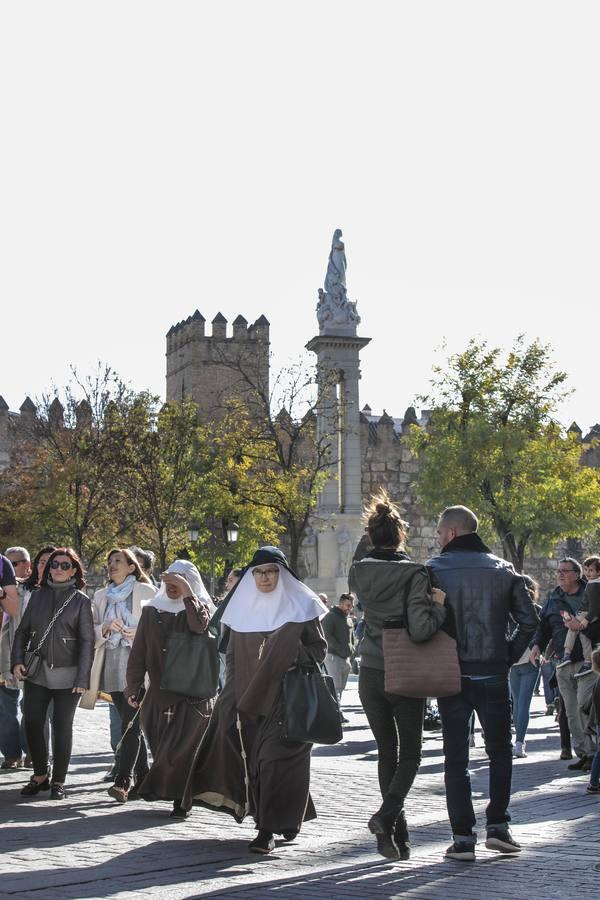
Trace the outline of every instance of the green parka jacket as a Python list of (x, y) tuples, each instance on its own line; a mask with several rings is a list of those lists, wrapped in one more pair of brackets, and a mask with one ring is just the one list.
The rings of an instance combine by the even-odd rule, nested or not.
[(350, 590), (356, 594), (363, 611), (366, 625), (360, 646), (361, 666), (383, 670), (384, 666), (382, 643), (383, 623), (389, 619), (403, 618), (407, 626), (411, 639), (417, 643), (425, 642), (433, 636), (444, 622), (446, 617), (446, 610), (444, 606), (433, 601), (429, 592), (429, 578), (425, 566), (410, 561), (402, 552), (376, 550), (363, 559), (353, 564), (349, 576)]

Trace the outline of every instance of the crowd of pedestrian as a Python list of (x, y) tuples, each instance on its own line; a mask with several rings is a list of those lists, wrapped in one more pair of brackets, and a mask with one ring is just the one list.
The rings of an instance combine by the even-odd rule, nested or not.
[[(3, 770), (31, 769), (20, 795), (65, 799), (76, 708), (91, 710), (99, 700), (110, 701), (110, 741), (116, 756), (106, 777), (110, 797), (120, 805), (134, 798), (172, 802), (171, 817), (186, 818), (195, 805), (230, 815), (238, 822), (251, 815), (258, 830), (249, 851), (268, 855), (277, 837), (294, 842), (305, 822), (317, 816), (310, 792), (310, 757), (315, 732), (305, 715), (306, 736), (298, 737), (299, 693), (317, 690), (311, 701), (346, 725), (341, 699), (351, 671), (358, 672), (360, 699), (377, 745), (380, 796), (366, 825), (375, 837), (379, 854), (389, 859), (409, 859), (410, 838), (404, 803), (420, 767), (427, 695), (390, 688), (391, 652), (385, 630), (403, 628), (419, 654), (442, 632), (451, 639), (459, 679), (453, 691), (437, 700), (443, 738), (445, 791), (452, 836), (448, 859), (474, 861), (477, 838), (469, 772), (475, 713), (480, 721), (489, 763), (489, 802), (486, 809), (486, 847), (507, 854), (522, 850), (510, 829), (512, 759), (526, 757), (530, 705), (535, 691), (543, 689), (547, 714), (558, 718), (562, 757), (573, 771), (589, 774), (588, 793), (600, 794), (600, 556), (560, 559), (556, 568), (557, 584), (543, 599), (535, 581), (492, 553), (480, 537), (476, 515), (462, 505), (446, 508), (437, 522), (440, 553), (424, 566), (410, 560), (405, 549), (408, 527), (385, 492), (373, 498), (366, 511), (366, 532), (349, 572), (349, 589), (331, 606), (295, 575), (280, 549), (262, 546), (245, 567), (231, 571), (222, 598), (210, 598), (196, 567), (188, 560), (176, 560), (156, 579), (153, 554), (139, 547), (113, 548), (106, 558), (107, 584), (88, 598), (83, 563), (72, 548), (46, 545), (32, 558), (24, 546), (9, 547), (0, 558), (0, 747)], [(331, 678), (329, 707), (317, 692)]]

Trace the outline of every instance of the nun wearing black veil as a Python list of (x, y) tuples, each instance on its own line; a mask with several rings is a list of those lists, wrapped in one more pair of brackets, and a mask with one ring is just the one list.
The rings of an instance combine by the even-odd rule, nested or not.
[(325, 658), (327, 646), (319, 621), (328, 611), (317, 595), (299, 580), (290, 569), (283, 553), (275, 547), (263, 547), (257, 551), (242, 577), (211, 621), (225, 626), (227, 682), (216, 703), (210, 723), (195, 755), (181, 804), (188, 810), (194, 804), (230, 814), (240, 823), (250, 813), (259, 832), (248, 848), (255, 853), (269, 853), (275, 848), (274, 835), (282, 835), (285, 840), (294, 840), (304, 822), (317, 816), (309, 793), (311, 744), (286, 742), (282, 738), (282, 682), (286, 671), (296, 663), (321, 663)]

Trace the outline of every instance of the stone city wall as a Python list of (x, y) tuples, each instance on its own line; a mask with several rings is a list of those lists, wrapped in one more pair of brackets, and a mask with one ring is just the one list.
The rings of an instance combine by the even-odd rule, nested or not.
[[(397, 503), (410, 527), (407, 548), (412, 558), (422, 563), (439, 552), (436, 533), (436, 521), (427, 515), (419, 503), (414, 486), (420, 463), (401, 442), (402, 433), (406, 433), (408, 423), (426, 426), (430, 413), (425, 409), (418, 420), (410, 407), (403, 419), (394, 419), (385, 413), (379, 418), (372, 416), (370, 408), (366, 407), (361, 415), (362, 492), (365, 501), (381, 487), (386, 488), (392, 499)], [(580, 557), (590, 552), (598, 552), (600, 548), (584, 547), (577, 539), (558, 543), (551, 557), (531, 555), (526, 558), (525, 571), (539, 582), (543, 593), (555, 585), (554, 573), (558, 558), (565, 555)], [(584, 451), (583, 457), (586, 465), (600, 466), (600, 450), (596, 446)], [(584, 440), (587, 444), (600, 435), (600, 429), (596, 425)], [(502, 555), (501, 545), (492, 548), (498, 555)], [(460, 503), (462, 498), (457, 497), (455, 502)]]

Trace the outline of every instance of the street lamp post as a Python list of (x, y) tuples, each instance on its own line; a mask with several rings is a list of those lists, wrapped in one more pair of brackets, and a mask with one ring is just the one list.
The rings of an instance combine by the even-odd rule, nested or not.
[[(215, 569), (216, 551), (218, 540), (218, 522), (214, 517), (208, 520), (210, 530), (210, 547), (211, 551), (210, 560), (210, 571), (209, 594), (213, 599), (215, 591)], [(237, 542), (239, 535), (239, 525), (233, 521), (221, 519), (220, 526), (220, 530), (224, 541), (227, 547)], [(196, 522), (191, 522), (188, 527), (188, 537), (191, 544), (197, 543), (201, 528), (200, 524)]]
[[(239, 526), (235, 521), (223, 520), (223, 531), (225, 538), (226, 545), (229, 547), (237, 542), (239, 535)], [(229, 564), (229, 560), (227, 559), (224, 574), (228, 574)]]

